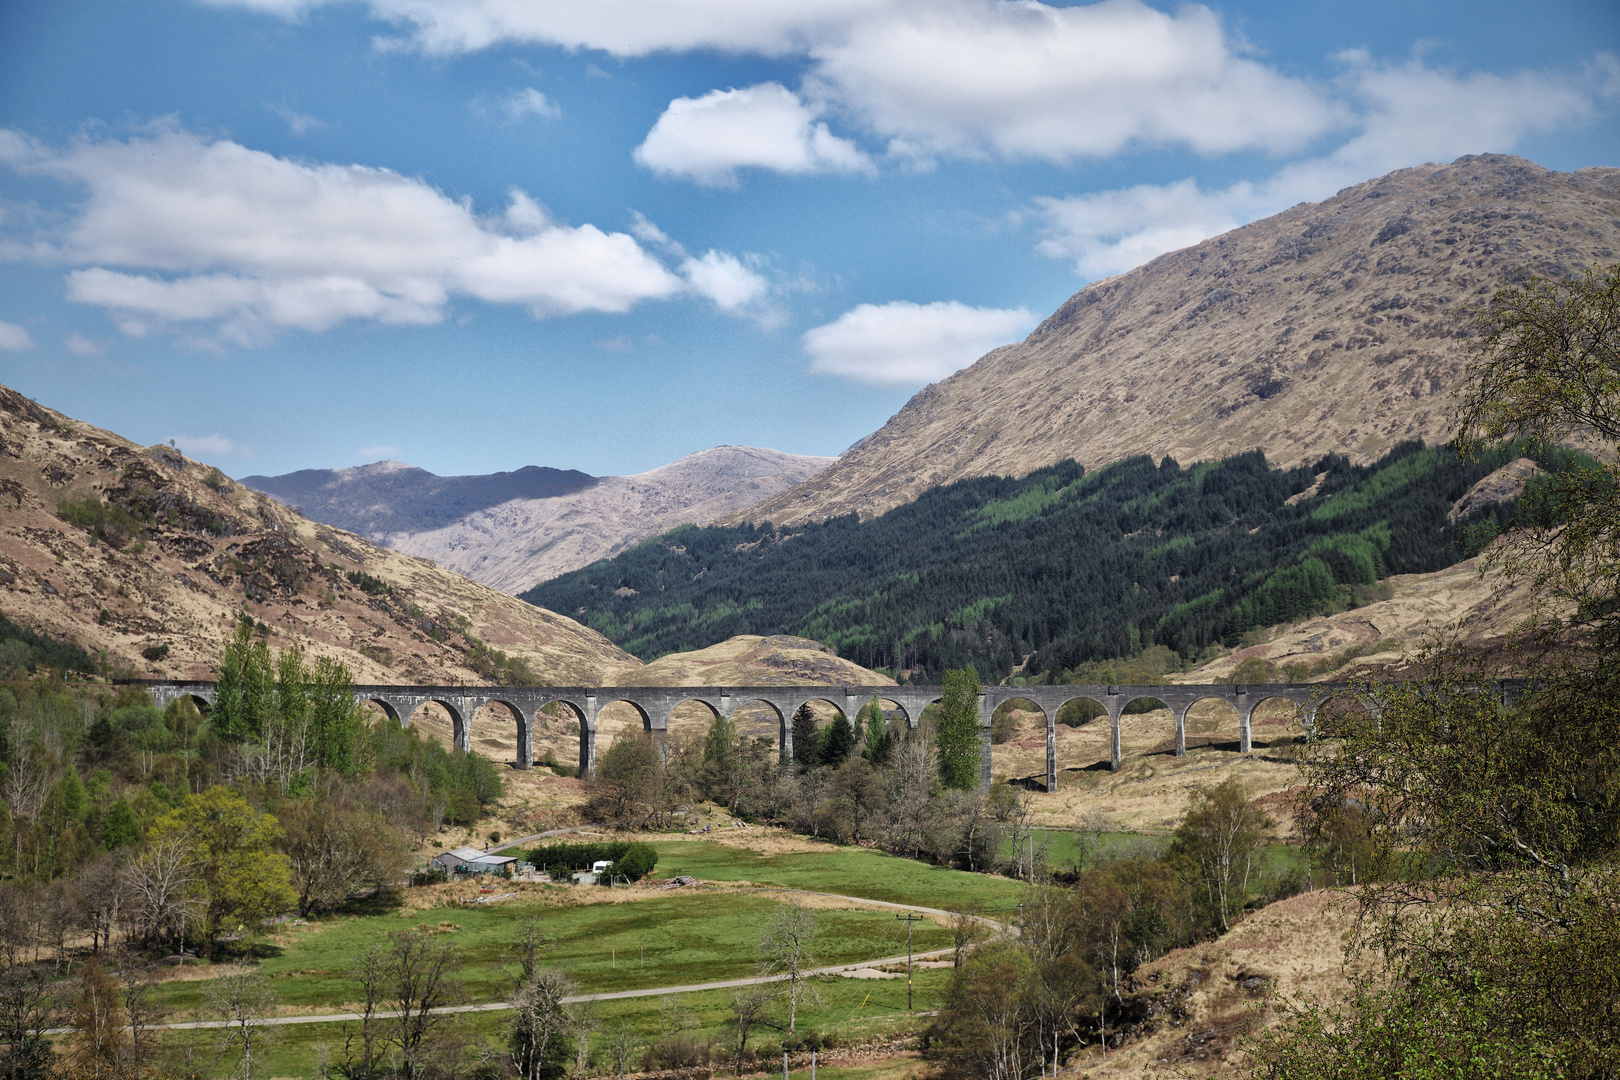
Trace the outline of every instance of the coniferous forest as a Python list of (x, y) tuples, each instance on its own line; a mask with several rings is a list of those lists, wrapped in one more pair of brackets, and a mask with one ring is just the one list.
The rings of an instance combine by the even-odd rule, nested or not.
[[(1408, 441), (1367, 466), (1336, 455), (1293, 469), (1271, 469), (1260, 451), (1190, 466), (1138, 456), (1092, 472), (1070, 460), (1018, 478), (978, 477), (944, 486), (877, 518), (861, 521), (852, 515), (804, 526), (684, 527), (522, 593), (525, 600), (576, 617), (643, 659), (705, 647), (738, 634), (795, 634), (817, 639), (859, 665), (934, 682), (948, 669), (971, 667), (987, 679), (1019, 675), (1057, 680), (1080, 665), (1136, 655), (1152, 645), (1168, 646), (1189, 663), (1212, 644), (1235, 644), (1247, 631), (1366, 602), (1387, 575), (1440, 570), (1470, 555), (1512, 517), (1513, 505), (1493, 504), (1451, 521), (1453, 506), (1483, 477), (1522, 454), (1522, 447), (1503, 445), (1468, 461), (1450, 449)], [(1537, 460), (1553, 472), (1583, 465), (1579, 456), (1554, 449)]]

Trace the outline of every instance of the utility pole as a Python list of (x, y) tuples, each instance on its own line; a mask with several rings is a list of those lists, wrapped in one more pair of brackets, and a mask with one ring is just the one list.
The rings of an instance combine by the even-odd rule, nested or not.
[(908, 1012), (914, 1011), (913, 1003), (912, 960), (912, 935), (914, 922), (923, 920), (925, 917), (919, 914), (911, 913), (896, 916), (897, 920), (907, 921), (907, 939), (908, 959), (907, 970), (908, 992)]

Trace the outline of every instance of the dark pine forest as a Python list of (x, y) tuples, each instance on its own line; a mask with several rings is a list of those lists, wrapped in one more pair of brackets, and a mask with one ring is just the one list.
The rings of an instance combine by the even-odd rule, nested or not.
[[(1506, 445), (1475, 461), (1463, 461), (1450, 449), (1409, 442), (1366, 467), (1332, 455), (1304, 468), (1272, 469), (1259, 451), (1188, 467), (1138, 456), (1090, 473), (1071, 460), (1017, 478), (991, 477), (959, 481), (865, 522), (849, 516), (803, 526), (684, 527), (529, 590), (522, 598), (580, 619), (643, 659), (700, 648), (739, 634), (793, 634), (817, 639), (857, 664), (922, 681), (936, 681), (949, 668), (973, 667), (982, 678), (1061, 679), (1074, 668), (1166, 646), (1189, 664), (1214, 644), (1232, 645), (1259, 628), (1366, 603), (1388, 575), (1439, 570), (1469, 556), (1515, 512), (1512, 504), (1491, 504), (1456, 522), (1447, 515), (1476, 482), (1522, 452)], [(1539, 462), (1554, 472), (1581, 462), (1557, 450)]]

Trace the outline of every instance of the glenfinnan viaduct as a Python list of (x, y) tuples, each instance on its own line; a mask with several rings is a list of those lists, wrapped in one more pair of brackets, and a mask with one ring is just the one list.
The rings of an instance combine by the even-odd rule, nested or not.
[[(597, 759), (598, 716), (606, 705), (623, 701), (639, 714), (645, 731), (661, 743), (676, 705), (699, 702), (715, 715), (729, 717), (741, 705), (759, 703), (769, 708), (777, 719), (782, 760), (792, 759), (791, 716), (806, 701), (829, 702), (850, 717), (875, 696), (898, 707), (909, 726), (915, 728), (924, 708), (942, 697), (938, 686), (483, 687), (355, 685), (355, 701), (375, 704), (404, 727), (417, 709), (431, 701), (451, 715), (455, 748), (470, 751), (470, 719), (481, 706), (498, 703), (508, 709), (517, 726), (516, 769), (530, 769), (533, 755), (532, 728), (536, 714), (552, 702), (568, 706), (580, 721), (579, 763), (582, 777), (592, 775)], [(1209, 698), (1229, 702), (1240, 720), (1240, 752), (1251, 751), (1251, 718), (1259, 703), (1279, 698), (1299, 707), (1309, 731), (1319, 704), (1336, 695), (1348, 695), (1376, 714), (1377, 703), (1367, 698), (1365, 686), (1306, 684), (1230, 685), (1226, 684), (986, 686), (977, 702), (982, 745), (981, 782), (988, 787), (991, 777), (990, 721), (997, 708), (1013, 698), (1032, 702), (1043, 711), (1046, 723), (1046, 787), (1056, 790), (1056, 717), (1061, 706), (1076, 699), (1090, 699), (1105, 710), (1111, 722), (1111, 759), (1114, 770), (1121, 766), (1121, 714), (1134, 699), (1153, 698), (1168, 706), (1175, 720), (1175, 754), (1186, 753), (1185, 718), (1192, 704)], [(139, 680), (160, 707), (187, 696), (206, 708), (212, 705), (215, 683)]]

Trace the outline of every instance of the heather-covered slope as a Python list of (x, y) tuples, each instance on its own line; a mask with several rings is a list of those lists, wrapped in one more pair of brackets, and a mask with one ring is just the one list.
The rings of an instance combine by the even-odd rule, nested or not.
[[(167, 447), (142, 448), (118, 436), (63, 416), (0, 386), (0, 613), (23, 626), (104, 656), (110, 670), (140, 675), (209, 678), (226, 634), (244, 613), (265, 627), (273, 648), (297, 643), (314, 655), (330, 655), (348, 663), (359, 681), (398, 683), (484, 682), (527, 673), (552, 683), (592, 683), (640, 668), (640, 662), (578, 623), (349, 534), (316, 524)], [(504, 670), (491, 649), (508, 654)]]

